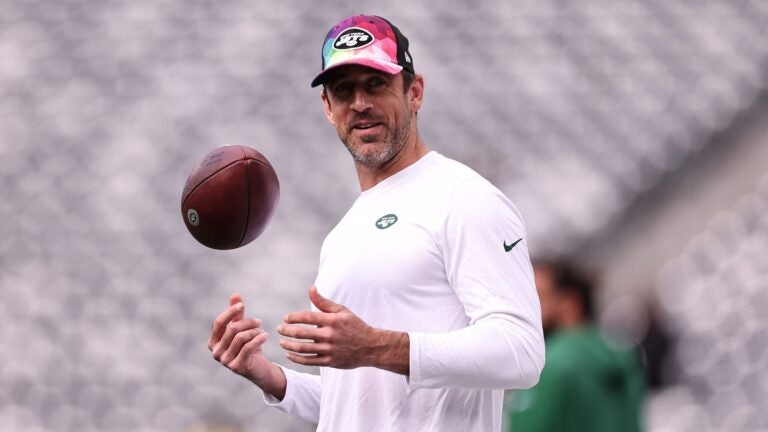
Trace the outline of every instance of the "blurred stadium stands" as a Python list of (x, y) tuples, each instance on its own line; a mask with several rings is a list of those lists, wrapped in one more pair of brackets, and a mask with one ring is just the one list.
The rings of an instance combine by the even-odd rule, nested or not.
[(668, 261), (659, 275), (658, 292), (665, 320), (678, 338), (673, 354), (677, 372), (673, 378), (674, 385), (662, 391), (650, 405), (649, 420), (661, 430), (767, 430), (768, 422), (764, 412), (768, 399), (768, 382), (765, 372), (768, 361), (768, 329), (766, 315), (768, 302), (768, 178), (766, 174), (753, 192), (743, 197), (731, 208), (725, 209), (714, 217), (707, 228), (692, 238), (680, 255)]
[[(429, 146), (470, 165), (493, 181), (518, 204), (526, 219), (532, 253), (578, 256), (609, 272), (610, 294), (606, 311), (626, 297), (655, 297), (663, 321), (676, 337), (668, 386), (652, 394), (647, 413), (648, 431), (768, 431), (768, 379), (763, 371), (768, 367), (768, 131), (754, 125), (765, 124), (768, 69), (768, 2), (760, 0), (718, 1), (559, 1), (417, 2), (398, 0), (372, 7), (361, 2), (220, 2), (190, 1), (0, 0), (0, 344), (0, 431), (155, 431), (188, 430), (309, 431), (314, 427), (264, 407), (259, 392), (212, 361), (205, 346), (210, 323), (234, 290), (243, 293), (248, 313), (261, 317), (270, 333), (286, 312), (307, 307), (306, 288), (313, 281), (321, 239), (357, 196), (357, 182), (348, 156), (322, 115), (318, 92), (308, 84), (319, 68), (322, 38), (329, 26), (350, 13), (378, 13), (392, 20), (411, 39), (415, 68), (426, 78), (426, 97), (419, 128)], [(229, 252), (206, 251), (185, 231), (179, 209), (180, 192), (191, 167), (213, 146), (247, 144), (268, 155), (281, 178), (281, 205), (269, 230), (249, 247)], [(277, 362), (285, 361), (274, 343), (266, 351)], [(736, 130), (748, 125), (755, 133), (744, 141)], [(661, 220), (648, 236), (642, 221)], [(677, 186), (694, 177), (697, 188)]]

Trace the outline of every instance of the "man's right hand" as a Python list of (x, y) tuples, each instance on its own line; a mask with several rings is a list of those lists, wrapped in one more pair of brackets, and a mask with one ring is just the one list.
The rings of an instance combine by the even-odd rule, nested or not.
[(230, 298), (230, 306), (217, 317), (212, 326), (208, 346), (214, 358), (232, 371), (249, 379), (266, 392), (281, 400), (284, 398), (287, 382), (282, 369), (267, 359), (262, 350), (262, 346), (268, 338), (268, 333), (260, 328), (261, 320), (245, 317), (243, 300), (239, 294), (233, 294)]

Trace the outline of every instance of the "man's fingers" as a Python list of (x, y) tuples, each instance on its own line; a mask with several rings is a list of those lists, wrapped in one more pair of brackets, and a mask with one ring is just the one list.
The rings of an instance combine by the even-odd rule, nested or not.
[(247, 373), (248, 370), (252, 368), (251, 362), (254, 354), (258, 353), (261, 349), (262, 345), (268, 340), (268, 332), (261, 332), (244, 344), (237, 355), (231, 363), (227, 364), (228, 367), (235, 372), (242, 374)]
[(266, 332), (262, 332), (257, 335), (252, 339), (246, 343), (244, 345), (240, 351), (238, 357), (245, 355), (249, 355), (256, 352), (260, 350), (262, 345), (267, 341), (270, 335)]
[(306, 324), (319, 326), (328, 324), (329, 314), (321, 312), (300, 311), (290, 313), (284, 316), (284, 322), (288, 324)]
[(244, 306), (242, 302), (237, 303), (232, 305), (219, 315), (216, 318), (211, 329), (211, 333), (208, 344), (209, 350), (213, 350), (213, 348), (220, 340), (226, 329), (228, 324), (232, 321), (244, 310)]
[(295, 353), (324, 355), (330, 352), (330, 345), (326, 343), (307, 342), (286, 340), (282, 338), (279, 342), (280, 346), (284, 349)]
[(244, 345), (260, 334), (265, 332), (261, 329), (257, 327), (238, 332), (234, 337), (226, 350), (222, 354), (220, 359), (221, 363), (226, 364), (233, 360), (237, 357)]
[(230, 296), (230, 306), (240, 302), (242, 302), (242, 297), (239, 293), (235, 293)]
[(280, 335), (292, 338), (310, 340), (321, 342), (327, 341), (327, 337), (326, 332), (322, 329), (314, 327), (305, 327), (290, 325), (279, 325), (276, 330)]
[(240, 321), (232, 321), (227, 325), (223, 334), (218, 342), (214, 344), (213, 350), (213, 356), (218, 360), (229, 347), (237, 334), (244, 331), (260, 327), (261, 321), (257, 319), (245, 319)]
[(242, 303), (243, 305), (243, 309), (238, 316), (237, 314), (233, 320), (239, 320), (244, 318), (245, 312), (244, 306), (244, 302), (241, 295), (239, 293), (235, 293), (230, 296), (229, 302), (230, 306), (234, 306), (238, 303)]
[(286, 358), (291, 361), (298, 364), (309, 366), (329, 366), (331, 363), (331, 358), (326, 356), (312, 356), (302, 355), (290, 352), (286, 354)]

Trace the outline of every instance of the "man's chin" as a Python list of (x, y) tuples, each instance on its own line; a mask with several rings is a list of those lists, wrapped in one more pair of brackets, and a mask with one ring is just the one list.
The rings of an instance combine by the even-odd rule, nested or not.
[(360, 144), (353, 148), (348, 148), (354, 159), (357, 163), (368, 166), (378, 166), (386, 162), (391, 158), (387, 151), (375, 145), (375, 143), (371, 143), (369, 144)]
[(353, 157), (356, 162), (363, 165), (368, 166), (378, 166), (386, 162), (385, 154), (373, 152), (367, 153), (368, 152), (363, 153), (357, 152), (359, 153), (353, 153)]

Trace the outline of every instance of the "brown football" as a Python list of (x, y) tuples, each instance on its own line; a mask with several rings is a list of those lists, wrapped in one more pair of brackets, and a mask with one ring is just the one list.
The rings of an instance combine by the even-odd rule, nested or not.
[(263, 233), (272, 218), (279, 201), (279, 182), (275, 171), (269, 161), (259, 152), (249, 147), (236, 145), (216, 148), (206, 155), (202, 162), (193, 169), (187, 180), (182, 194), (181, 209), (185, 224), (194, 238), (205, 246), (219, 250), (233, 249), (246, 245)]

